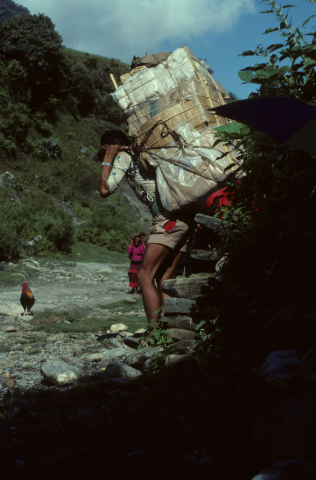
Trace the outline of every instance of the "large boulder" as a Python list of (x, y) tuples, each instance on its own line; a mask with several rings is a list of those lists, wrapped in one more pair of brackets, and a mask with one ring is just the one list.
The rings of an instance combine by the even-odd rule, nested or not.
[(105, 371), (105, 377), (110, 378), (120, 378), (132, 380), (137, 378), (141, 376), (142, 374), (140, 371), (134, 368), (119, 361), (115, 361), (110, 363), (109, 363)]
[(123, 363), (127, 365), (131, 366), (135, 368), (141, 368), (145, 361), (153, 357), (164, 350), (162, 347), (156, 346), (158, 347), (154, 347), (142, 348), (132, 353), (126, 357)]
[(129, 351), (126, 349), (122, 347), (117, 347), (119, 348), (115, 348), (103, 351), (103, 356), (101, 361), (101, 365), (104, 366), (108, 365), (111, 362), (117, 360), (123, 360), (128, 354), (129, 356)]
[(280, 388), (291, 385), (292, 382), (300, 364), (300, 361), (294, 349), (290, 350), (284, 350), (273, 352), (269, 355), (264, 363), (261, 368), (259, 374), (260, 379), (266, 383), (270, 385), (275, 387)]
[(54, 358), (46, 363), (42, 365), (41, 370), (40, 370), (46, 382), (59, 386), (70, 384), (80, 379), (84, 376), (84, 363), (80, 360), (69, 357), (64, 356), (60, 356)]
[(191, 355), (170, 355), (166, 358), (165, 362), (165, 366), (168, 368), (172, 367), (173, 368), (182, 369), (186, 369), (185, 370), (192, 367), (197, 367), (199, 364), (199, 360), (195, 357), (189, 356)]

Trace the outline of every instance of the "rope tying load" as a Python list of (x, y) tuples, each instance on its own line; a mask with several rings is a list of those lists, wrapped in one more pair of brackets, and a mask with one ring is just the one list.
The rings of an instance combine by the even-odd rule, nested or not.
[[(227, 119), (213, 114), (212, 109), (225, 103), (221, 86), (217, 84), (201, 61), (196, 58), (186, 46), (176, 50), (164, 61), (153, 68), (143, 68), (125, 81), (123, 85), (117, 89), (113, 96), (123, 111), (128, 124), (130, 135), (134, 137), (133, 151), (137, 152), (139, 160), (145, 168), (149, 166), (156, 168), (157, 186), (164, 205), (168, 210), (176, 210), (191, 202), (192, 193), (188, 191), (194, 187), (195, 177), (202, 178), (206, 183), (201, 188), (201, 179), (196, 186), (198, 192), (193, 204), (201, 200), (204, 194), (199, 192), (208, 192), (227, 176), (226, 167), (237, 163), (235, 152), (229, 151), (226, 145), (216, 140), (214, 127), (228, 124)], [(175, 186), (177, 181), (179, 188)], [(164, 200), (169, 196), (169, 200)]]

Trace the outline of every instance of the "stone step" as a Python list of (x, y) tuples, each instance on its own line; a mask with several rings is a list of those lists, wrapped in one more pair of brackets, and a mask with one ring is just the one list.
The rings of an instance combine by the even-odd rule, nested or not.
[(199, 213), (199, 214), (196, 215), (194, 220), (199, 224), (204, 225), (208, 228), (212, 230), (217, 230), (220, 225), (222, 222), (222, 220), (215, 218), (214, 217)]
[(166, 328), (176, 328), (183, 329), (191, 331), (195, 331), (195, 326), (196, 328), (197, 323), (194, 322), (192, 318), (185, 316), (171, 316), (165, 318), (166, 322)]
[(196, 312), (197, 312), (197, 310), (196, 301), (187, 299), (175, 298), (166, 298), (164, 304), (164, 313), (165, 317), (171, 315), (190, 315)]
[(192, 249), (190, 253), (190, 259), (198, 260), (206, 262), (211, 262), (214, 264), (218, 261), (219, 261), (221, 257), (215, 249), (206, 249), (208, 250), (202, 249)]
[(195, 336), (195, 332), (183, 329), (175, 328), (170, 328), (172, 329), (168, 329), (167, 336), (169, 338), (170, 338), (175, 341), (188, 340), (194, 340)]
[(204, 297), (211, 299), (212, 295), (214, 291), (214, 287), (218, 282), (214, 279), (215, 273), (214, 276), (179, 278), (167, 280), (163, 281), (161, 286), (161, 290), (172, 297), (194, 300)]
[(215, 266), (220, 257), (219, 256), (216, 251), (201, 249), (192, 249), (190, 252), (190, 273), (215, 273)]

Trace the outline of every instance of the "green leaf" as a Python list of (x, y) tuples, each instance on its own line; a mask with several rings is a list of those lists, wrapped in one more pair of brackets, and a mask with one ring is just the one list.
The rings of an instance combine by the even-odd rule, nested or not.
[(255, 78), (255, 74), (251, 71), (249, 70), (247, 71), (239, 71), (238, 74), (239, 78), (245, 82), (250, 82)]
[(264, 32), (263, 31), (263, 35), (276, 31), (280, 30), (277, 28), (270, 28), (268, 29)]
[(195, 330), (198, 330), (206, 323), (205, 320), (201, 320), (203, 321), (200, 321), (198, 325), (195, 326)]
[(293, 8), (294, 7), (295, 9), (296, 5), (284, 5), (283, 8)]
[(231, 138), (234, 139), (247, 134), (250, 132), (250, 127), (247, 126), (242, 123), (236, 122), (231, 122), (227, 125), (214, 128), (214, 130), (225, 134)]
[(279, 43), (278, 44), (274, 44), (269, 46), (267, 49), (268, 52), (271, 53), (274, 51), (279, 49), (283, 47), (284, 45)]
[(237, 164), (233, 163), (229, 165), (224, 169), (225, 174), (228, 170), (229, 170), (236, 166), (236, 165)]
[(281, 67), (278, 71), (278, 76), (283, 76), (287, 73), (289, 73), (290, 69), (288, 68), (290, 67), (285, 66)]
[(272, 10), (268, 10), (270, 11), (261, 11), (257, 13), (262, 14), (274, 13), (274, 11)]
[(310, 17), (306, 19), (302, 25), (303, 28), (308, 22), (309, 22), (311, 18), (315, 17), (316, 15), (311, 15)]
[(256, 55), (256, 51), (247, 50), (249, 51), (242, 52), (241, 56), (251, 56)]
[(222, 140), (221, 139), (217, 139), (212, 145), (212, 148), (214, 148), (220, 143), (221, 143)]
[(316, 65), (316, 61), (309, 58), (305, 58), (303, 63), (305, 67), (315, 67)]

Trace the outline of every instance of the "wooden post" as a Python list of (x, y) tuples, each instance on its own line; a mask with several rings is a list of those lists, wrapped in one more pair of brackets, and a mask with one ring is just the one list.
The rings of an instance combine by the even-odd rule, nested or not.
[(115, 88), (116, 91), (118, 87), (118, 85), (115, 78), (113, 74), (111, 72), (110, 77)]

